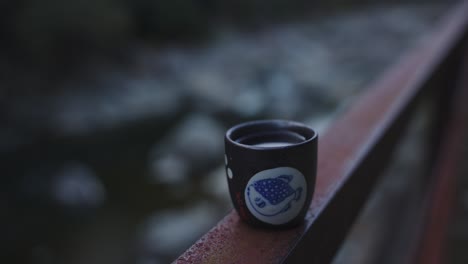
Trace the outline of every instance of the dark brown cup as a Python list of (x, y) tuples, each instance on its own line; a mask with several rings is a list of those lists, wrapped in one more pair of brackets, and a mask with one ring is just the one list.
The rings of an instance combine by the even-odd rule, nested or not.
[(226, 171), (230, 194), (234, 206), (241, 218), (246, 222), (254, 226), (280, 228), (296, 226), (302, 222), (309, 207), (314, 191), (316, 175), (317, 153), (317, 147), (318, 135), (315, 131), (301, 123), (283, 120), (263, 120), (244, 123), (235, 126), (228, 130), (225, 137), (225, 151)]

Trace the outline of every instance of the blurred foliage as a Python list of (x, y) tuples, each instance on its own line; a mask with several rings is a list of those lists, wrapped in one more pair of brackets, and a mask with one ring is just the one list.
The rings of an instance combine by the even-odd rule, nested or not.
[(96, 44), (104, 43), (124, 37), (128, 35), (132, 26), (132, 20), (123, 3), (112, 0), (82, 0), (78, 1), (68, 0), (29, 0), (25, 6), (19, 10), (17, 17), (16, 29), (17, 29), (19, 41), (28, 48), (41, 49), (48, 47), (54, 47), (53, 43), (77, 44), (86, 40), (90, 40)]
[[(292, 0), (117, 0), (18, 0), (16, 1), (1, 1), (0, 6), (0, 38), (4, 40), (0, 44), (2, 51), (10, 56), (15, 53), (25, 61), (37, 59), (50, 62), (51, 58), (64, 61), (74, 56), (78, 58), (82, 55), (94, 50), (104, 53), (124, 47), (136, 39), (150, 40), (154, 45), (173, 41), (191, 41), (203, 39), (210, 35), (213, 29), (222, 25), (250, 28), (283, 19), (295, 19), (314, 14), (324, 15), (330, 9), (345, 8), (351, 6), (350, 2), (342, 0), (320, 1)], [(354, 0), (353, 5), (372, 2), (377, 2), (370, 0)]]

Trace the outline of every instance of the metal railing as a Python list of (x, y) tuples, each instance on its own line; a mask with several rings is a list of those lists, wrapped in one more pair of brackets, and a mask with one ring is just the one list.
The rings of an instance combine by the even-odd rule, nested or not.
[[(450, 11), (436, 28), (414, 49), (409, 51), (380, 78), (368, 88), (347, 113), (331, 125), (325, 134), (320, 137), (317, 182), (313, 200), (303, 225), (293, 229), (276, 231), (257, 229), (252, 228), (241, 222), (236, 212), (232, 211), (174, 262), (179, 263), (303, 263), (329, 263), (337, 252), (372, 190), (377, 178), (388, 164), (392, 153), (398, 144), (404, 129), (411, 120), (411, 115), (423, 97), (430, 97), (436, 104), (437, 115), (433, 115), (433, 124), (430, 131), (431, 149), (426, 170), (430, 175), (426, 179), (425, 192), (426, 206), (422, 207), (418, 218), (414, 220), (415, 227), (421, 227), (411, 234), (414, 246), (407, 249), (405, 261), (427, 263), (426, 251), (430, 250), (435, 256), (431, 260), (441, 259), (442, 254), (436, 250), (441, 244), (428, 244), (420, 239), (429, 236), (441, 236), (445, 221), (426, 222), (427, 216), (437, 213), (448, 215), (449, 210), (443, 210), (450, 200), (445, 198), (450, 191), (454, 175), (452, 167), (456, 166), (454, 159), (439, 155), (444, 154), (453, 156), (459, 154), (454, 148), (464, 137), (460, 132), (453, 134), (454, 129), (460, 130), (461, 115), (467, 112), (453, 109), (461, 105), (459, 92), (454, 88), (468, 86), (466, 81), (460, 81), (462, 56), (466, 45), (468, 16), (468, 1), (463, 1)], [(452, 101), (454, 92), (458, 101)], [(449, 143), (446, 135), (450, 135)], [(435, 232), (427, 230), (440, 230)]]

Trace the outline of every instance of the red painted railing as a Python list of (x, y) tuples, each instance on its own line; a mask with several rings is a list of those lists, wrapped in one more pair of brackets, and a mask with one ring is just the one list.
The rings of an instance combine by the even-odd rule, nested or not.
[[(460, 59), (466, 43), (468, 16), (468, 1), (464, 1), (451, 10), (443, 20), (423, 42), (420, 46), (406, 54), (365, 92), (353, 107), (330, 127), (320, 139), (317, 183), (313, 200), (303, 225), (293, 229), (276, 231), (251, 228), (242, 222), (234, 211), (229, 214), (175, 261), (178, 263), (329, 263), (337, 252), (373, 188), (374, 183), (389, 162), (392, 152), (396, 147), (405, 127), (411, 120), (411, 114), (419, 103), (421, 98), (429, 96), (438, 106), (438, 115), (434, 117), (432, 145), (431, 160), (427, 171), (435, 170), (434, 174), (427, 178), (426, 192), (427, 198), (427, 206), (421, 209), (420, 217), (414, 221), (418, 226), (422, 226), (418, 232), (412, 232), (415, 245), (405, 253), (407, 262), (427, 263), (426, 251), (436, 252), (433, 248), (440, 248), (440, 244), (421, 244), (419, 238), (429, 236), (439, 237), (443, 232), (427, 231), (437, 226), (442, 231), (446, 221), (426, 222), (425, 219), (435, 213), (444, 212), (447, 217), (449, 211), (444, 209), (450, 201), (444, 198), (453, 183), (451, 171), (458, 165), (444, 155), (460, 155), (452, 149), (466, 134), (454, 133), (461, 118), (457, 115), (452, 115), (451, 99), (456, 87), (466, 86), (467, 82), (454, 82), (461, 76)], [(457, 92), (457, 97), (463, 96), (467, 99), (466, 93)], [(441, 259), (440, 254), (431, 259)], [(447, 141), (447, 135), (454, 139)], [(449, 131), (445, 130), (447, 123)]]
[(460, 174), (460, 165), (465, 157), (463, 157), (464, 149), (468, 142), (468, 104), (466, 103), (468, 98), (468, 47), (462, 52), (462, 64), (459, 70), (459, 79), (457, 80), (455, 94), (449, 105), (446, 125), (443, 131), (443, 138), (441, 147), (439, 148), (436, 162), (433, 168), (432, 189), (428, 190), (426, 200), (427, 211), (423, 215), (424, 219), (422, 232), (420, 236), (420, 247), (414, 260), (415, 263), (428, 263), (432, 264), (447, 263), (446, 249), (447, 245), (447, 234), (450, 223), (450, 218), (453, 210), (455, 194), (456, 190), (455, 185), (457, 176), (467, 176)]

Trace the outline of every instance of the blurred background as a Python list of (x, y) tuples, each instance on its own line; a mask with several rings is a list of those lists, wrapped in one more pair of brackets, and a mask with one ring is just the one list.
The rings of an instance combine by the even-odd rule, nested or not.
[(452, 1), (395, 1), (361, 0), (349, 1), (259, 0), (19, 0), (0, 2), (0, 242), (2, 263), (88, 263), (167, 263), (173, 260), (232, 209), (225, 180), (223, 135), (227, 128), (242, 121), (267, 118), (292, 119), (305, 122), (324, 134), (328, 124), (348, 108), (363, 89), (431, 29)]

